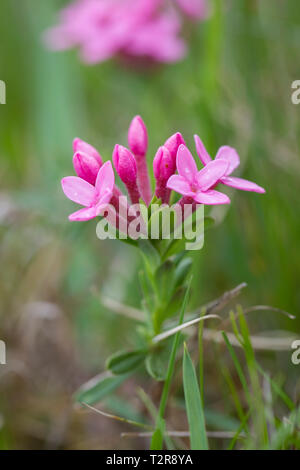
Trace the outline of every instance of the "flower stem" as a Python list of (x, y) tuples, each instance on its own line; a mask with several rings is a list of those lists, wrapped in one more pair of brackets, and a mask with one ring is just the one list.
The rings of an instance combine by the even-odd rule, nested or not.
[(146, 158), (138, 158), (136, 159), (137, 163), (137, 171), (138, 183), (141, 194), (143, 199), (147, 206), (150, 204), (152, 197), (152, 193), (150, 180), (148, 171)]
[[(177, 332), (174, 338), (171, 352), (168, 367), (167, 374), (162, 393), (156, 424), (156, 430), (161, 428), (161, 424), (164, 416), (172, 378), (174, 370), (176, 357), (176, 353), (178, 348), (180, 336), (181, 332)], [(179, 325), (183, 324), (184, 315), (188, 299), (191, 283), (192, 277), (188, 280), (188, 284), (184, 299), (182, 305), (179, 318)], [(156, 435), (155, 444), (156, 449), (153, 448), (153, 437), (151, 444), (151, 450), (161, 450), (163, 442), (163, 436), (161, 436), (161, 442), (158, 446)]]

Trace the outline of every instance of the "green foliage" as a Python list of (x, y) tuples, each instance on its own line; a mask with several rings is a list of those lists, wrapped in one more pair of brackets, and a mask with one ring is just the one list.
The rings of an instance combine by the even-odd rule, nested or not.
[(145, 364), (146, 364), (146, 368), (150, 376), (156, 380), (161, 381), (166, 379), (167, 370), (168, 366), (168, 361), (169, 361), (172, 344), (172, 337), (170, 339), (162, 342), (155, 346), (155, 348), (151, 350), (147, 356)]
[(122, 375), (105, 377), (101, 378), (91, 385), (88, 383), (86, 387), (84, 386), (75, 394), (74, 398), (77, 402), (86, 403), (89, 405), (92, 405), (100, 401), (108, 395), (117, 389), (127, 378), (128, 374)]
[(183, 382), (186, 407), (189, 425), (191, 450), (208, 450), (208, 445), (206, 433), (205, 422), (202, 400), (194, 367), (186, 346), (184, 347), (183, 366)]
[[(160, 403), (159, 411), (156, 423), (156, 427), (154, 433), (152, 437), (151, 445), (151, 449), (161, 450), (163, 443), (163, 434), (162, 430), (164, 427), (162, 423), (164, 422), (163, 419), (167, 402), (171, 382), (174, 371), (176, 357), (177, 351), (180, 341), (180, 332), (177, 332), (173, 340), (172, 344), (172, 348), (169, 360), (168, 367), (161, 398)], [(179, 319), (179, 325), (183, 324), (184, 315), (186, 308), (190, 289), (192, 278), (190, 278), (183, 302), (181, 308)]]
[(146, 356), (146, 350), (137, 350), (135, 351), (122, 351), (115, 353), (110, 357), (106, 360), (106, 366), (112, 373), (116, 375), (120, 375), (125, 374), (134, 370), (143, 362)]

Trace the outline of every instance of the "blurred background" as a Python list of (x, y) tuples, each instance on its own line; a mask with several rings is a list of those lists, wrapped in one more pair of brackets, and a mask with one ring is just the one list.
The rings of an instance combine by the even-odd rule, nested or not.
[[(0, 77), (7, 85), (6, 105), (0, 105), (0, 261), (0, 338), (7, 344), (7, 365), (0, 365), (0, 449), (60, 448), (67, 449), (105, 449), (148, 448), (148, 439), (121, 439), (120, 433), (131, 429), (127, 426), (73, 406), (72, 394), (85, 381), (104, 370), (105, 358), (117, 349), (135, 345), (135, 324), (102, 306), (98, 296), (104, 295), (139, 309), (141, 295), (137, 276), (142, 263), (134, 248), (114, 241), (99, 242), (95, 235), (96, 223), (69, 223), (67, 217), (75, 206), (62, 193), (59, 179), (72, 173), (72, 139), (78, 136), (95, 146), (105, 159), (110, 159), (115, 143), (126, 144), (128, 126), (133, 116), (140, 113), (149, 131), (149, 166), (157, 148), (174, 132), (180, 131), (194, 152), (193, 133), (199, 134), (212, 155), (224, 144), (236, 147), (241, 159), (239, 175), (256, 182), (268, 190), (264, 196), (238, 191), (229, 192), (233, 204), (211, 211), (218, 224), (206, 234), (204, 249), (195, 254), (195, 267), (190, 308), (195, 308), (213, 299), (242, 282), (249, 284), (238, 299), (243, 306), (269, 305), (283, 309), (297, 316), (293, 321), (278, 313), (252, 312), (248, 319), (252, 335), (281, 330), (299, 335), (300, 277), (299, 135), (300, 127), (300, 107), (291, 103), (291, 83), (299, 78), (300, 9), (297, 0), (216, 0), (212, 17), (203, 23), (186, 25), (185, 35), (190, 49), (186, 59), (176, 64), (132, 67), (114, 60), (93, 67), (80, 64), (76, 51), (54, 53), (46, 50), (41, 40), (43, 31), (56, 22), (58, 10), (69, 2), (62, 0), (2, 0), (0, 20)], [(222, 361), (211, 344), (205, 343), (205, 396), (208, 429), (229, 429), (236, 424), (231, 402), (222, 375)], [(157, 404), (161, 389), (142, 373), (104, 401), (101, 409), (137, 420), (146, 418), (144, 406), (136, 393), (137, 386), (147, 390)], [(294, 401), (299, 397), (299, 367), (290, 362), (291, 351), (259, 353), (271, 374), (277, 375)], [(174, 427), (185, 419), (184, 409), (170, 407)], [(222, 442), (216, 441), (211, 446), (222, 449)]]

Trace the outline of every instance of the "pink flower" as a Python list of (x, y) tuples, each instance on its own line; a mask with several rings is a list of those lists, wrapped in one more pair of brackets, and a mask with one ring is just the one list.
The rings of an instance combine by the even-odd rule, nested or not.
[(247, 191), (251, 191), (259, 193), (265, 193), (265, 189), (259, 186), (255, 183), (241, 178), (228, 176), (240, 165), (240, 160), (238, 154), (234, 148), (228, 146), (224, 146), (220, 147), (214, 160), (212, 160), (199, 136), (195, 135), (194, 138), (195, 138), (196, 150), (199, 157), (202, 163), (206, 166), (212, 162), (220, 160), (226, 161), (229, 164), (225, 173), (217, 182), (238, 189)]
[(61, 182), (63, 191), (69, 199), (85, 207), (77, 211), (69, 216), (69, 220), (74, 221), (85, 221), (98, 216), (102, 213), (112, 197), (114, 185), (114, 175), (111, 163), (109, 160), (100, 169), (96, 179), (95, 186), (81, 178), (76, 176), (70, 176), (63, 178)]
[(182, 134), (178, 132), (174, 134), (169, 138), (168, 138), (164, 145), (169, 151), (172, 158), (174, 162), (175, 167), (176, 165), (176, 161), (177, 153), (178, 149), (181, 144), (186, 145), (182, 135)]
[(162, 203), (168, 203), (170, 196), (170, 189), (166, 188), (166, 184), (171, 175), (175, 174), (176, 168), (176, 164), (173, 159), (167, 147), (163, 146), (158, 149), (158, 150), (154, 158), (153, 163), (153, 168), (154, 176), (156, 180), (156, 184), (155, 195), (161, 199)]
[(177, 0), (178, 5), (186, 15), (190, 16), (191, 18), (200, 19), (205, 17), (207, 13), (207, 4), (206, 0)]
[[(156, 182), (155, 195), (164, 203), (169, 204), (171, 189), (183, 195), (179, 202), (182, 207), (186, 204), (191, 204), (194, 211), (198, 204), (212, 205), (219, 204), (228, 204), (231, 200), (224, 194), (214, 189), (220, 183), (239, 189), (264, 193), (264, 189), (252, 182), (240, 178), (229, 176), (240, 163), (238, 154), (233, 148), (226, 146), (220, 148), (215, 159), (212, 160), (199, 137), (195, 136), (196, 149), (204, 168), (198, 171), (195, 160), (186, 146), (182, 136), (178, 131), (168, 139), (163, 146), (159, 147), (153, 161), (153, 171)], [(101, 214), (109, 202), (114, 207), (117, 217), (115, 226), (119, 227), (126, 213), (129, 222), (136, 217), (136, 213), (130, 211), (131, 207), (121, 198), (123, 194), (115, 185), (114, 175), (111, 163), (107, 161), (103, 166), (101, 156), (94, 147), (78, 138), (73, 141), (74, 154), (73, 159), (74, 168), (78, 176), (70, 176), (62, 179), (62, 188), (67, 197), (77, 203), (85, 207), (70, 215), (70, 220), (88, 220)], [(147, 206), (151, 202), (152, 196), (146, 159), (146, 154), (148, 146), (148, 136), (146, 127), (141, 117), (137, 116), (132, 119), (128, 134), (129, 145), (132, 151), (121, 145), (116, 145), (112, 156), (114, 165), (120, 178), (127, 188), (132, 204), (139, 204), (142, 193)], [(145, 198), (145, 188), (149, 182), (148, 195)], [(175, 174), (177, 168), (178, 174)]]
[(140, 193), (137, 184), (137, 167), (135, 159), (131, 152), (127, 149), (121, 145), (116, 145), (113, 152), (113, 162), (116, 170), (120, 178), (125, 185), (127, 189), (133, 204), (139, 203), (140, 197)]
[(97, 159), (102, 166), (102, 159), (100, 154), (99, 153), (93, 146), (79, 138), (75, 138), (73, 141), (73, 149), (74, 153), (79, 152), (81, 152), (92, 156), (96, 161)]
[[(79, 46), (82, 61), (92, 64), (106, 60), (118, 54), (134, 57), (144, 57), (161, 62), (172, 62), (180, 60), (185, 55), (185, 43), (179, 36), (181, 29), (181, 19), (173, 7), (165, 0), (76, 0), (61, 12), (59, 25), (46, 32), (45, 39), (49, 47), (56, 50), (61, 50)], [(187, 1), (183, 2), (178, 0), (183, 10), (197, 16), (199, 12), (198, 8), (188, 6)]]
[(202, 170), (198, 171), (196, 164), (193, 157), (187, 147), (183, 145), (180, 145), (177, 155), (177, 165), (178, 175), (172, 175), (167, 182), (167, 188), (171, 189), (183, 195), (193, 199), (196, 203), (209, 205), (224, 204), (230, 203), (230, 199), (224, 194), (212, 189), (223, 176), (225, 175), (228, 168), (228, 162), (221, 159), (208, 163)]
[(147, 165), (146, 155), (148, 147), (148, 135), (146, 126), (144, 122), (140, 116), (135, 116), (132, 121), (129, 128), (128, 135), (128, 139), (129, 147), (133, 154), (135, 158), (137, 166), (137, 180), (140, 192), (144, 201), (149, 205), (151, 201), (152, 195), (150, 180)]
[(135, 116), (131, 122), (128, 133), (128, 140), (130, 149), (135, 156), (140, 158), (145, 156), (147, 152), (148, 144), (148, 136), (146, 126), (144, 122), (140, 116)]
[(75, 171), (79, 177), (85, 180), (94, 186), (100, 168), (102, 164), (98, 159), (96, 159), (92, 156), (82, 152), (76, 152), (73, 157), (73, 164)]

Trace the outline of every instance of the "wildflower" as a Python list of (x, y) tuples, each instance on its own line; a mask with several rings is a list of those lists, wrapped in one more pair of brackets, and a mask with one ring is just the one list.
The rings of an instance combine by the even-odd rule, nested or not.
[(82, 152), (76, 152), (73, 157), (73, 165), (76, 172), (79, 177), (85, 180), (94, 186), (97, 176), (98, 172), (101, 166), (100, 162), (92, 156)]
[(79, 152), (81, 152), (89, 155), (99, 162), (101, 167), (102, 163), (102, 158), (98, 151), (90, 144), (86, 142), (79, 138), (75, 138), (73, 141), (73, 149), (74, 153)]
[(173, 159), (170, 152), (166, 146), (161, 146), (158, 150), (154, 158), (153, 163), (153, 168), (154, 176), (156, 180), (156, 185), (155, 194), (157, 198), (161, 199), (162, 203), (168, 203), (169, 201), (171, 191), (166, 186), (166, 184), (171, 175), (175, 174), (176, 168), (176, 164)]
[(61, 182), (63, 191), (69, 199), (85, 207), (77, 211), (69, 216), (69, 220), (74, 221), (85, 221), (98, 216), (104, 211), (112, 196), (114, 185), (114, 175), (111, 162), (104, 163), (99, 170), (94, 186), (85, 180), (77, 176), (70, 176), (63, 178)]
[(135, 159), (131, 152), (127, 149), (121, 145), (116, 145), (113, 154), (113, 160), (115, 168), (120, 178), (125, 185), (127, 189), (133, 204), (138, 204), (141, 196), (137, 184), (137, 167)]
[[(46, 32), (45, 39), (49, 47), (55, 50), (62, 50), (77, 46), (80, 48), (80, 54), (83, 61), (90, 64), (101, 62), (119, 54), (131, 57), (142, 57), (161, 62), (172, 62), (180, 60), (185, 54), (185, 42), (180, 38), (181, 20), (174, 8), (165, 0), (76, 0), (61, 12), (59, 25)], [(181, 8), (187, 10), (187, 6), (181, 5)]]
[(182, 23), (179, 11), (197, 20), (201, 20), (205, 15), (204, 0), (177, 0), (178, 10), (166, 0), (76, 0), (60, 12), (60, 23), (46, 32), (45, 37), (46, 43), (51, 49), (58, 50), (68, 49), (72, 47), (79, 47), (81, 58), (84, 62), (92, 64), (106, 60), (117, 55), (128, 57), (139, 57), (146, 58), (160, 62), (173, 62), (182, 59), (186, 51), (185, 43), (180, 36)]
[(240, 162), (239, 156), (235, 149), (231, 147), (227, 146), (222, 146), (218, 151), (215, 160), (212, 160), (199, 136), (195, 135), (194, 138), (195, 138), (196, 150), (199, 157), (201, 161), (205, 166), (211, 163), (211, 162), (221, 160), (225, 161), (229, 164), (225, 173), (217, 182), (234, 188), (247, 191), (251, 191), (259, 193), (265, 193), (265, 189), (261, 187), (255, 183), (241, 178), (228, 176), (239, 166)]
[(175, 167), (176, 165), (176, 161), (177, 153), (178, 149), (181, 144), (186, 145), (182, 135), (182, 134), (178, 132), (174, 134), (169, 138), (168, 138), (164, 145), (169, 151), (172, 158), (174, 162)]
[(218, 181), (225, 175), (228, 167), (228, 162), (221, 159), (208, 163), (202, 170), (198, 171), (196, 164), (193, 157), (187, 147), (182, 144), (179, 147), (177, 154), (177, 165), (178, 175), (172, 175), (167, 182), (167, 188), (171, 189), (181, 194), (186, 197), (190, 198), (197, 203), (210, 205), (230, 203), (230, 199), (224, 194), (211, 188), (215, 186)]
[(130, 125), (128, 133), (128, 137), (129, 147), (135, 158), (137, 166), (137, 179), (140, 192), (144, 201), (149, 205), (152, 197), (150, 180), (147, 166), (147, 162), (146, 157), (148, 146), (148, 138), (147, 129), (144, 122), (140, 116), (135, 116), (132, 121)]
[(186, 15), (192, 18), (196, 19), (200, 19), (205, 17), (207, 13), (207, 7), (206, 0), (177, 0), (178, 5)]
[[(148, 136), (146, 127), (141, 117), (136, 115), (131, 122), (128, 133), (128, 140), (131, 151), (121, 145), (115, 145), (112, 157), (115, 168), (120, 178), (125, 185), (131, 200), (131, 206), (115, 184), (112, 166), (110, 162), (102, 163), (102, 158), (95, 148), (80, 139), (75, 139), (73, 143), (74, 154), (73, 159), (74, 168), (78, 176), (63, 177), (62, 184), (63, 190), (67, 197), (86, 207), (70, 215), (70, 220), (86, 220), (98, 216), (108, 202), (115, 209), (116, 227), (122, 230), (138, 216), (139, 211), (134, 208), (134, 204), (139, 204), (142, 196), (148, 207), (152, 199), (152, 194), (146, 159), (146, 155), (148, 147)], [(156, 183), (155, 194), (164, 204), (169, 204), (171, 191), (175, 191), (183, 196), (179, 201), (179, 206), (183, 209), (185, 204), (190, 204), (193, 211), (201, 204), (209, 205), (222, 204), (227, 204), (231, 201), (226, 195), (214, 189), (220, 183), (240, 189), (264, 193), (264, 189), (252, 182), (239, 178), (230, 176), (240, 162), (238, 154), (233, 148), (226, 146), (220, 148), (215, 159), (212, 160), (199, 137), (195, 135), (196, 149), (204, 168), (198, 171), (196, 163), (192, 155), (186, 146), (182, 135), (178, 132), (167, 139), (164, 145), (158, 148), (153, 161), (153, 171)]]

